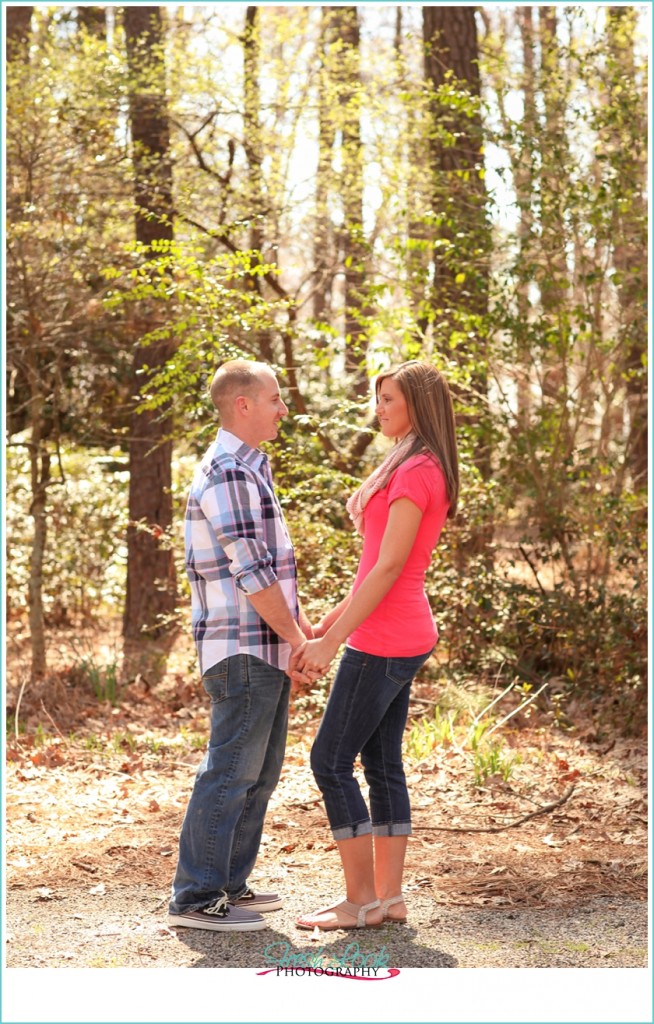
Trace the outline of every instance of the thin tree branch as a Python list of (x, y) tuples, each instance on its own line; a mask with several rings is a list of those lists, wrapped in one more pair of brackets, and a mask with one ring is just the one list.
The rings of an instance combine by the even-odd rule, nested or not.
[(415, 831), (442, 831), (456, 833), (498, 833), (521, 825), (535, 817), (551, 812), (566, 803), (572, 795), (577, 785), (573, 783), (561, 798), (543, 806), (532, 812), (520, 818), (501, 826), (473, 827), (464, 827), (460, 828), (441, 826), (415, 826)]

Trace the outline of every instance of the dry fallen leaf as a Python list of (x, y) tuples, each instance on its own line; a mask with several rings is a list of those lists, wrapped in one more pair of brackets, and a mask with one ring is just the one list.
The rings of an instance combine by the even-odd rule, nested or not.
[(543, 843), (551, 847), (559, 847), (563, 844), (554, 838), (554, 835), (551, 833), (541, 839)]

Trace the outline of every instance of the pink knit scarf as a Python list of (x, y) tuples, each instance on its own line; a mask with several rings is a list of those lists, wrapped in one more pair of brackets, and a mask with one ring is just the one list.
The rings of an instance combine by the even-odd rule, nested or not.
[(405, 437), (394, 446), (378, 468), (374, 470), (348, 500), (346, 504), (346, 508), (359, 534), (364, 536), (364, 511), (369, 501), (375, 493), (384, 488), (393, 472), (404, 459), (407, 453), (416, 439), (416, 435), (410, 431)]

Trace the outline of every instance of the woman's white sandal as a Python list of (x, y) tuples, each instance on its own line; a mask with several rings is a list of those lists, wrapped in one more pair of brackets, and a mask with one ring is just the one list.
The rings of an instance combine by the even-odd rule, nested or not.
[(388, 912), (389, 907), (404, 901), (404, 897), (400, 894), (383, 900), (381, 902), (381, 907), (384, 917), (384, 921), (387, 921), (395, 923), (405, 924), (407, 920), (407, 916), (401, 917), (391, 917)]
[[(366, 918), (368, 913), (381, 907), (381, 901), (377, 899), (373, 902), (363, 905), (357, 905), (345, 900), (331, 906), (325, 907), (304, 918), (298, 918), (296, 922), (297, 927), (309, 929), (317, 928), (324, 931), (344, 929), (353, 929), (379, 927), (383, 924), (383, 918), (378, 922), (368, 924)], [(331, 911), (341, 911), (353, 919), (355, 923), (351, 924), (342, 924), (338, 920), (325, 923), (316, 920), (317, 916)]]

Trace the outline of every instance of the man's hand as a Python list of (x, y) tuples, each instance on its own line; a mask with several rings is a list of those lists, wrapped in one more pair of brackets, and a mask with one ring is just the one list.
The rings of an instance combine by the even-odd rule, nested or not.
[(291, 692), (296, 695), (302, 695), (309, 692), (313, 683), (320, 678), (320, 673), (300, 670), (299, 664), (302, 657), (302, 653), (306, 645), (306, 640), (305, 643), (299, 645), (293, 649), (287, 671), (287, 675), (291, 677)]
[(301, 673), (314, 679), (324, 675), (336, 655), (340, 645), (327, 637), (319, 639), (309, 640), (298, 649), (297, 657), (292, 658), (293, 668), (298, 668)]

